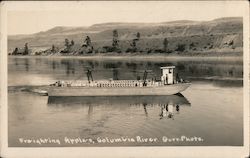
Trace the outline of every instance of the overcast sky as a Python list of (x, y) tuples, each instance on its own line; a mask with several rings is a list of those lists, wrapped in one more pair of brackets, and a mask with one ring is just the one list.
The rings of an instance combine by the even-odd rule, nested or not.
[(204, 21), (222, 17), (236, 17), (243, 16), (242, 4), (238, 2), (222, 2), (218, 1), (204, 2), (193, 2), (189, 1), (185, 2), (169, 2), (165, 1), (153, 2), (130, 1), (106, 2), (101, 1), (97, 2), (85, 1), (87, 2), (58, 2), (44, 2), (36, 3), (28, 2), (17, 5), (7, 4), (9, 5), (8, 18), (8, 34), (29, 34), (47, 30), (57, 26), (89, 26), (97, 23), (112, 22), (163, 22), (177, 20), (195, 20)]

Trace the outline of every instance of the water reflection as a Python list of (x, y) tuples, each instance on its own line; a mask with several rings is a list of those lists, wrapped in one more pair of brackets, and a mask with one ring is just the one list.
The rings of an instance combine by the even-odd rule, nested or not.
[[(48, 97), (48, 104), (47, 104), (49, 108), (59, 109), (64, 108), (76, 109), (87, 108), (87, 114), (89, 118), (95, 113), (95, 108), (105, 109), (106, 108), (115, 109), (119, 109), (119, 111), (125, 111), (125, 109), (134, 108), (138, 109), (139, 107), (143, 112), (146, 117), (151, 117), (151, 115), (148, 111), (149, 108), (160, 112), (158, 114), (159, 119), (167, 118), (174, 119), (174, 115), (180, 114), (180, 109), (186, 107), (190, 107), (191, 105), (189, 101), (181, 94), (175, 94), (177, 95), (161, 96), (122, 96), (100, 97)], [(157, 116), (152, 116), (155, 117)]]
[(25, 64), (25, 69), (28, 73), (30, 64), (28, 59), (27, 58), (23, 61), (25, 62), (24, 66)]
[[(152, 70), (153, 73), (148, 76), (150, 78), (155, 78), (159, 79), (161, 75), (161, 71), (158, 67), (172, 65), (176, 66), (176, 71), (180, 76), (182, 78), (192, 81), (199, 79), (199, 80), (203, 80), (209, 77), (215, 77), (221, 79), (226, 79), (224, 80), (226, 83), (228, 77), (231, 80), (236, 80), (236, 82), (231, 82), (229, 86), (238, 85), (242, 86), (243, 76), (243, 62), (240, 60), (234, 60), (236, 61), (228, 60), (217, 61), (215, 60), (203, 60), (199, 61), (185, 60), (181, 61), (171, 60), (162, 61), (152, 60), (143, 61), (137, 60), (118, 60), (114, 61), (109, 59), (100, 60), (100, 59), (81, 59), (49, 58), (36, 59), (30, 58), (9, 58), (9, 69), (10, 75), (14, 75), (12, 78), (15, 78), (15, 73), (23, 73), (23, 76), (35, 74), (38, 76), (46, 76), (51, 79), (57, 80), (64, 79), (76, 79), (85, 75), (86, 68), (93, 70), (93, 76), (96, 80), (103, 79), (108, 79), (112, 78), (116, 80), (117, 79), (137, 79), (138, 76), (142, 77), (142, 75), (137, 72), (144, 71), (147, 69)], [(25, 83), (20, 83), (17, 79), (16, 84), (21, 85), (25, 85)], [(44, 84), (49, 81), (45, 78), (43, 80)], [(22, 78), (22, 76), (18, 76), (18, 78)], [(216, 84), (221, 84), (221, 81)], [(15, 85), (15, 83), (11, 84)]]

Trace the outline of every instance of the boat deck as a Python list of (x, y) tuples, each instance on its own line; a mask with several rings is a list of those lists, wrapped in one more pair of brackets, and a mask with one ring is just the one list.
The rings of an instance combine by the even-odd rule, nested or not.
[(146, 82), (145, 82), (141, 80), (107, 80), (91, 81), (91, 82), (80, 80), (70, 80), (66, 81), (58, 81), (54, 84), (50, 85), (52, 86), (61, 87), (154, 87), (167, 85), (163, 83), (164, 82), (151, 80), (146, 80)]

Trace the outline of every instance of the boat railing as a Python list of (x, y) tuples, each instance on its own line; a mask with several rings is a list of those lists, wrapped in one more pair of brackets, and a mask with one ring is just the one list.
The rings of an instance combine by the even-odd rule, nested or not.
[[(104, 88), (109, 87), (156, 87), (170, 85), (163, 82), (164, 81), (159, 81), (147, 80), (146, 82), (141, 80), (116, 80), (98, 81), (93, 81), (91, 82), (79, 80), (80, 81), (75, 80), (73, 81), (57, 81), (56, 83), (52, 84), (51, 85), (51, 86), (62, 87), (106, 87)], [(182, 81), (174, 81), (173, 84), (184, 83), (188, 83), (188, 81), (184, 80)]]

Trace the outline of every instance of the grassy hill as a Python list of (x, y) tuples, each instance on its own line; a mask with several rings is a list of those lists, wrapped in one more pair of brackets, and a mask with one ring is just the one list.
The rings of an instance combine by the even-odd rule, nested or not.
[(70, 51), (77, 54), (82, 48), (81, 48), (86, 36), (90, 36), (95, 52), (103, 52), (103, 47), (112, 45), (112, 37), (114, 28), (118, 31), (119, 39), (119, 49), (123, 52), (128, 52), (131, 46), (132, 40), (136, 38), (136, 33), (140, 32), (140, 40), (137, 41), (137, 52), (155, 53), (163, 49), (163, 42), (164, 38), (168, 38), (168, 50), (171, 52), (178, 51), (178, 46), (182, 45), (184, 48), (183, 52), (217, 52), (225, 50), (226, 51), (242, 51), (243, 41), (243, 19), (239, 17), (228, 17), (213, 20), (211, 21), (190, 21), (186, 20), (157, 23), (110, 23), (96, 24), (89, 27), (65, 27), (61, 26), (50, 29), (50, 30), (29, 35), (13, 35), (8, 37), (8, 52), (11, 53), (16, 47), (23, 48), (25, 43), (28, 43), (30, 49), (34, 52), (44, 51), (48, 53), (53, 43), (57, 49), (57, 51), (61, 50), (65, 48), (64, 43), (65, 38), (75, 41), (75, 45), (71, 47)]

